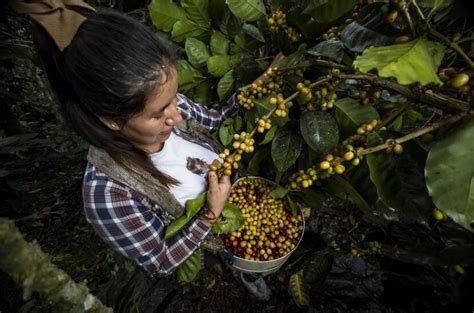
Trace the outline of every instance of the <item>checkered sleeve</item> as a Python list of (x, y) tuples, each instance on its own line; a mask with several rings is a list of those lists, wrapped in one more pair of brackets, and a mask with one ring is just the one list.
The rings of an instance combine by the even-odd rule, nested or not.
[(233, 94), (224, 106), (219, 110), (211, 109), (203, 106), (194, 102), (182, 94), (178, 93), (177, 98), (178, 108), (179, 108), (184, 119), (193, 119), (201, 124), (210, 131), (217, 130), (223, 120), (230, 116), (234, 107), (236, 106), (236, 94)]
[(84, 207), (86, 218), (100, 237), (115, 250), (132, 260), (152, 274), (163, 276), (169, 274), (187, 259), (199, 247), (201, 242), (209, 232), (210, 228), (196, 218), (186, 225), (179, 234), (164, 242), (165, 226), (162, 220), (156, 212), (151, 210), (135, 199), (132, 191), (125, 186), (110, 180), (103, 181), (99, 180), (93, 180), (83, 184), (83, 191)]

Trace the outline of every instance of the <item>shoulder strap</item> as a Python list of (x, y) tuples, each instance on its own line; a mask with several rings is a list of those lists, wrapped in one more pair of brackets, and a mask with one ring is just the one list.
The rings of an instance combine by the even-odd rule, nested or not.
[(133, 167), (135, 171), (131, 171), (119, 164), (105, 151), (96, 147), (91, 145), (88, 154), (87, 159), (96, 167), (110, 178), (122, 183), (134, 190), (142, 194), (161, 206), (164, 210), (176, 218), (180, 216), (184, 213), (184, 209), (181, 205), (166, 187), (150, 174), (139, 168)]

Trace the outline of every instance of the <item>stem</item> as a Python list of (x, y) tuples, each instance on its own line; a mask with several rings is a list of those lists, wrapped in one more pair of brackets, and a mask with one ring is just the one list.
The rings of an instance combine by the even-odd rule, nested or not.
[(443, 35), (434, 29), (427, 23), (428, 30), (428, 34), (437, 39), (441, 41), (451, 47), (468, 65), (471, 69), (474, 69), (474, 63), (466, 54), (458, 44), (453, 42)]
[(419, 15), (422, 19), (422, 20), (426, 20), (426, 18), (422, 12), (416, 1), (417, 0), (412, 0), (411, 2), (411, 4), (412, 2), (415, 7)]
[(318, 59), (316, 59), (312, 61), (315, 65), (318, 65), (329, 68), (335, 68), (345, 72), (348, 73), (354, 72), (354, 70), (353, 69), (338, 63), (324, 60)]
[(416, 37), (417, 35), (415, 27), (409, 11), (409, 4), (407, 1), (403, 6), (402, 12), (404, 17), (406, 21), (409, 26), (412, 36), (412, 37)]
[(361, 156), (387, 149), (395, 143), (403, 143), (412, 140), (425, 134), (433, 131), (440, 128), (457, 122), (467, 115), (465, 114), (459, 114), (446, 118), (434, 123), (430, 126), (423, 128), (417, 130), (411, 133), (393, 140), (392, 142), (386, 143), (373, 147), (368, 148), (358, 152), (357, 155)]
[(358, 73), (354, 74), (341, 74), (338, 76), (342, 79), (352, 79), (365, 81), (383, 88), (391, 90), (416, 100), (422, 102), (445, 111), (456, 112), (465, 112), (469, 110), (469, 104), (466, 102), (452, 98), (442, 94), (436, 94), (431, 90), (426, 90), (419, 88), (412, 88), (402, 85), (390, 80), (381, 78), (373, 74), (367, 74)]

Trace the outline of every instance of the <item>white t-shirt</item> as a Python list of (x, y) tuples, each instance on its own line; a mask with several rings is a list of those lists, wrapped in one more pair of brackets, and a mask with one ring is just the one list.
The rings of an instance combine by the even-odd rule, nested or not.
[(180, 185), (171, 187), (170, 191), (178, 201), (184, 206), (186, 201), (190, 199), (195, 199), (207, 190), (207, 180), (206, 178), (209, 167), (213, 160), (219, 159), (218, 155), (212, 151), (182, 138), (172, 132), (169, 138), (165, 142), (163, 148), (160, 152), (154, 153), (150, 155), (152, 161), (156, 168), (179, 181)]

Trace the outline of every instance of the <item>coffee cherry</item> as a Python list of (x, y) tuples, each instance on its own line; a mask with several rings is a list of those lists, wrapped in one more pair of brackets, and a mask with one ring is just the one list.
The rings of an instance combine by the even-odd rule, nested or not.
[(451, 82), (451, 86), (458, 89), (465, 85), (469, 82), (469, 77), (467, 74), (463, 73), (456, 75), (452, 80)]
[(395, 144), (393, 148), (393, 152), (397, 154), (402, 154), (403, 152), (403, 147), (402, 145), (397, 143), (398, 144)]
[(390, 23), (394, 23), (396, 20), (398, 16), (398, 11), (396, 10), (392, 10), (387, 16), (387, 21)]
[(435, 220), (440, 221), (444, 219), (445, 217), (443, 213), (444, 212), (442, 212), (438, 210), (434, 210), (433, 212), (433, 216)]

